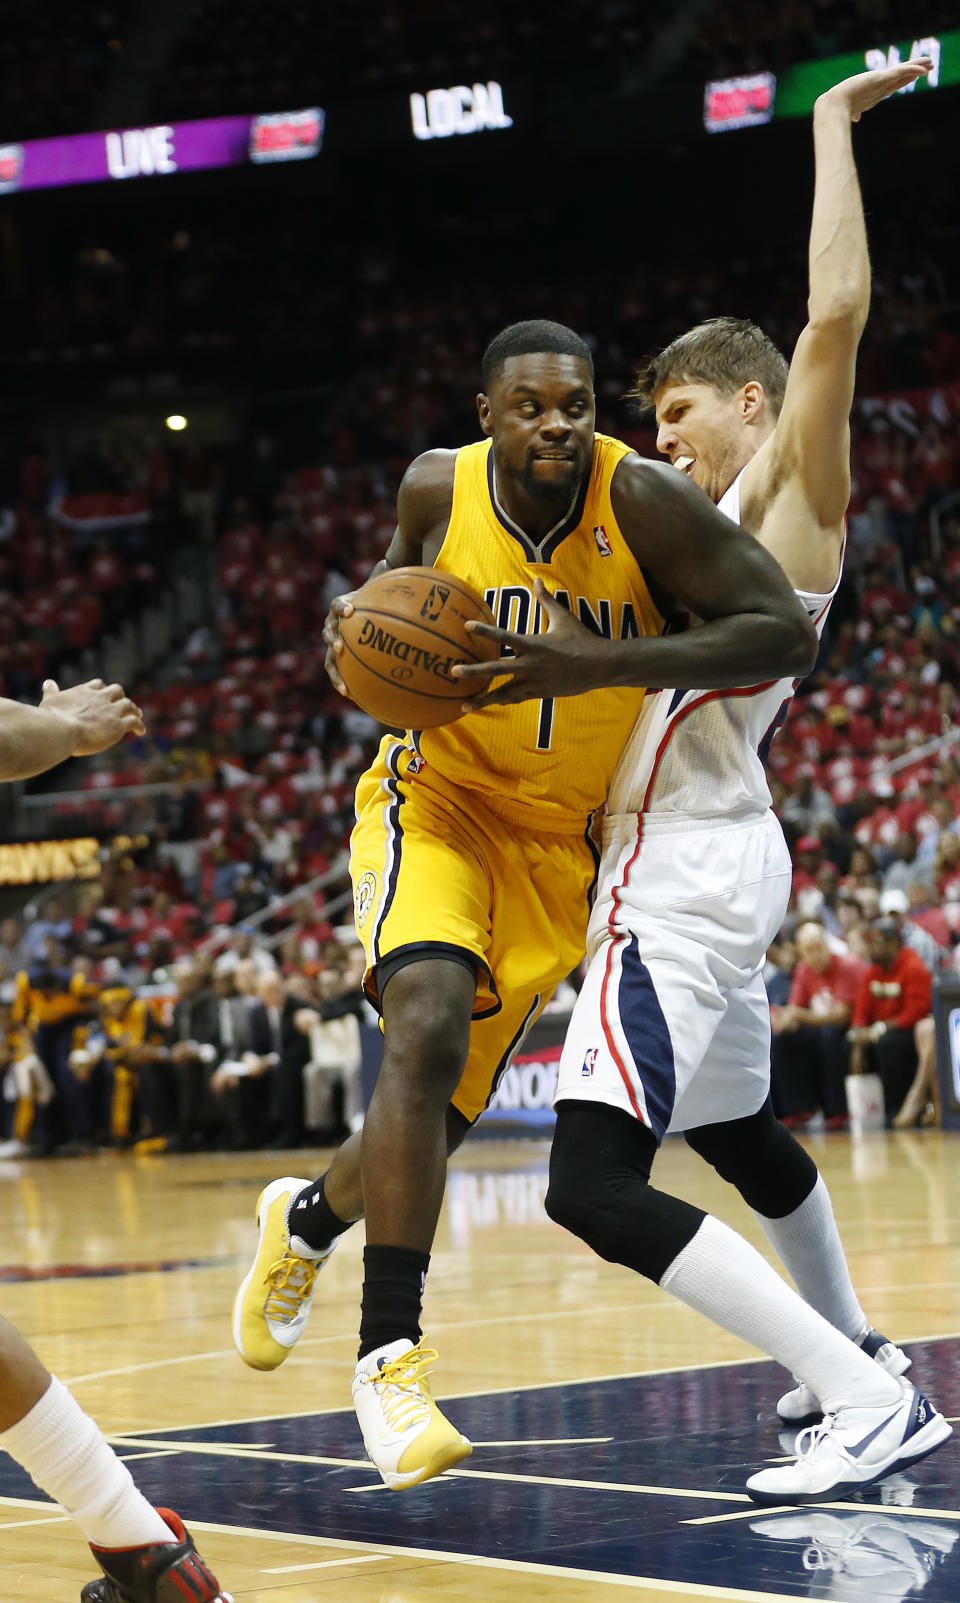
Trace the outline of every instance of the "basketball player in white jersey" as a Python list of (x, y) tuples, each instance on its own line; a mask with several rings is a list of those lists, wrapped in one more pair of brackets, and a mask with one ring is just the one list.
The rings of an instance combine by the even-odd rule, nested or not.
[[(765, 952), (786, 914), (791, 882), (791, 862), (763, 774), (765, 748), (785, 715), (796, 682), (784, 680), (744, 688), (650, 694), (614, 777), (604, 829), (604, 854), (588, 943), (589, 965), (560, 1063), (547, 1211), (607, 1259), (627, 1264), (792, 1369), (800, 1384), (778, 1406), (786, 1420), (825, 1417), (801, 1436), (798, 1461), (751, 1476), (747, 1490), (760, 1503), (835, 1499), (923, 1457), (950, 1436), (950, 1426), (902, 1376), (910, 1360), (869, 1326), (851, 1284), (827, 1192), (810, 1157), (774, 1117), (769, 1097), (769, 1011), (761, 975)], [(863, 212), (852, 151), (851, 121), (931, 67), (926, 59), (848, 79), (819, 98), (814, 115), (816, 183), (810, 243), (809, 319), (789, 366), (756, 326), (721, 317), (677, 338), (640, 376), (637, 393), (656, 407), (659, 449), (779, 560), (820, 632), (840, 580), (849, 479), (849, 422), (857, 347), (868, 312), (870, 276)], [(482, 700), (505, 701), (619, 682), (616, 646), (588, 641), (565, 611), (540, 592), (551, 622), (546, 636), (522, 638), (478, 626), (516, 651), (512, 680)], [(678, 1130), (749, 1203), (803, 1295), (794, 1292), (753, 1247), (716, 1219), (649, 1186), (650, 1169), (660, 1140)], [(507, 666), (459, 670), (468, 683)]]

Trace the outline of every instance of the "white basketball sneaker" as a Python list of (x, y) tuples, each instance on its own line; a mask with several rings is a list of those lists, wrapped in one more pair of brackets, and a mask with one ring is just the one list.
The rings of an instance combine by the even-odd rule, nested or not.
[(857, 1490), (894, 1473), (928, 1455), (949, 1438), (953, 1428), (921, 1393), (904, 1381), (900, 1400), (896, 1404), (877, 1407), (844, 1406), (824, 1416), (823, 1422), (801, 1432), (797, 1440), (798, 1457), (794, 1463), (761, 1471), (747, 1479), (746, 1488), (753, 1501), (763, 1504), (803, 1504), (842, 1499)]
[[(795, 1428), (815, 1423), (823, 1417), (819, 1400), (806, 1384), (798, 1379), (797, 1387), (781, 1397), (775, 1408), (781, 1421)], [(912, 1360), (899, 1347), (871, 1327), (856, 1343), (868, 1356), (872, 1357), (888, 1373), (895, 1377), (903, 1375), (911, 1366)]]
[(472, 1452), (472, 1445), (440, 1412), (430, 1393), (424, 1370), (438, 1358), (437, 1351), (400, 1339), (368, 1354), (356, 1366), (352, 1387), (354, 1404), (368, 1455), (389, 1488), (402, 1489), (420, 1483), (452, 1467)]
[(340, 1237), (321, 1252), (315, 1253), (298, 1237), (290, 1238), (289, 1213), (291, 1202), (311, 1181), (287, 1176), (269, 1184), (261, 1193), (257, 1201), (258, 1245), (254, 1260), (237, 1293), (234, 1304), (232, 1329), (234, 1343), (245, 1364), (260, 1370), (274, 1370), (284, 1361), (304, 1330), (310, 1309), (317, 1273), (331, 1255)]

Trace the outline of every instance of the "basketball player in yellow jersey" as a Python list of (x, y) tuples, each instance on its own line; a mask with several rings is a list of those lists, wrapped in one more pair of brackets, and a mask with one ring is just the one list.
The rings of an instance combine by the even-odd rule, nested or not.
[[(453, 1465), (471, 1448), (434, 1405), (423, 1374), (435, 1355), (420, 1344), (421, 1298), (445, 1182), (447, 1154), (483, 1110), (502, 1072), (552, 991), (582, 956), (595, 859), (589, 831), (645, 692), (627, 687), (477, 712), (444, 729), (384, 738), (376, 763), (360, 781), (351, 854), (357, 928), (367, 952), (366, 990), (382, 1011), (384, 1062), (362, 1135), (345, 1143), (321, 1182), (283, 1178), (266, 1187), (258, 1203), (260, 1246), (234, 1306), (234, 1343), (252, 1367), (276, 1368), (303, 1330), (317, 1270), (348, 1223), (366, 1213), (367, 1231), (360, 1352), (352, 1390), (367, 1450), (389, 1487), (408, 1487)], [(678, 604), (705, 620), (702, 628), (668, 642), (672, 685), (725, 686), (808, 672), (817, 650), (815, 633), (777, 563), (751, 538), (735, 531), (701, 491), (665, 466), (640, 459), (621, 443), (596, 435), (592, 360), (586, 343), (563, 325), (532, 321), (503, 330), (485, 353), (478, 411), (485, 440), (458, 450), (428, 452), (409, 467), (399, 494), (398, 528), (384, 560), (389, 567), (427, 563), (455, 573), (487, 595), (500, 622), (532, 634), (546, 625), (538, 587), (546, 584), (587, 628), (574, 630), (574, 641), (602, 636), (617, 655), (642, 645), (654, 677), (663, 618)], [(338, 624), (351, 599), (336, 599), (327, 622), (328, 668), (337, 687)]]

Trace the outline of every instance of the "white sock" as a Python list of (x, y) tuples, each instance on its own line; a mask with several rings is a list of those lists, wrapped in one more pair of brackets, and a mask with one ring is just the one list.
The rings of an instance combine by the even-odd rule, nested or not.
[(785, 1217), (772, 1219), (753, 1211), (779, 1257), (791, 1276), (804, 1300), (850, 1340), (860, 1339), (869, 1326), (853, 1286), (837, 1228), (829, 1193), (819, 1175), (813, 1190), (799, 1207)]
[(93, 1420), (82, 1410), (65, 1386), (55, 1377), (39, 1402), (16, 1424), (0, 1434), (0, 1446), (28, 1472), (40, 1489), (56, 1500), (79, 1525), (89, 1543), (106, 1549), (177, 1541), (174, 1534), (134, 1484), (130, 1472), (107, 1443)]
[(663, 1288), (729, 1331), (771, 1355), (810, 1387), (826, 1411), (847, 1404), (866, 1407), (897, 1403), (901, 1395), (901, 1385), (815, 1311), (793, 1290), (749, 1243), (716, 1218), (707, 1215), (692, 1241), (678, 1254), (659, 1282)]

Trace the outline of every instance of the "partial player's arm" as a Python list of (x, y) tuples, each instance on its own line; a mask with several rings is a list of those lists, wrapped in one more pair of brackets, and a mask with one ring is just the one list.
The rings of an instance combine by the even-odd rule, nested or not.
[[(398, 492), (397, 527), (384, 557), (372, 571), (371, 577), (390, 568), (410, 566), (432, 566), (443, 543), (451, 512), (456, 451), (439, 449), (426, 452), (412, 462), (406, 471)], [(327, 646), (325, 668), (335, 688), (344, 696), (348, 693), (337, 668), (336, 659), (343, 649), (339, 631), (341, 618), (349, 616), (353, 609), (350, 592), (333, 599), (323, 628), (323, 638)]]
[(850, 448), (849, 415), (854, 395), (856, 352), (868, 316), (871, 280), (865, 221), (853, 151), (851, 125), (865, 112), (930, 69), (930, 58), (920, 58), (891, 68), (861, 73), (834, 86), (817, 99), (814, 110), (815, 187), (809, 247), (808, 323), (801, 334), (792, 359), (783, 407), (773, 434), (745, 473), (744, 506), (748, 516), (751, 495), (757, 495), (765, 515), (758, 533), (798, 587), (826, 591), (836, 580), (843, 520), (850, 493)]
[(140, 711), (117, 684), (107, 686), (99, 679), (61, 691), (53, 680), (44, 682), (42, 704), (37, 708), (0, 698), (0, 781), (22, 780), (45, 772), (71, 756), (90, 755), (113, 746), (129, 733), (144, 734), (144, 727)]
[(601, 640), (550, 598), (539, 581), (536, 592), (548, 616), (547, 633), (525, 637), (475, 622), (466, 627), (509, 646), (515, 655), (476, 665), (459, 665), (452, 670), (470, 691), (499, 675), (511, 676), (503, 685), (472, 702), (472, 706), (510, 703), (533, 698), (568, 695), (608, 686), (667, 686), (680, 689), (741, 687), (808, 674), (816, 660), (818, 641), (815, 629), (780, 566), (756, 540), (720, 513), (701, 490), (673, 468), (630, 456), (619, 464), (612, 483), (612, 506), (622, 533), (644, 574), (704, 623), (683, 634), (618, 641)]

